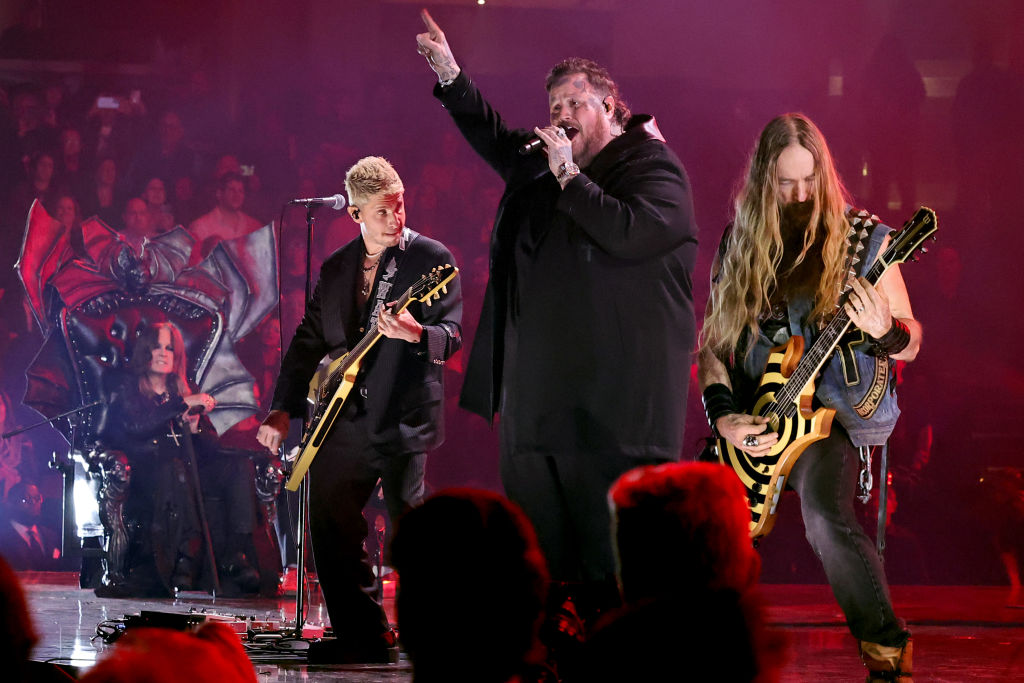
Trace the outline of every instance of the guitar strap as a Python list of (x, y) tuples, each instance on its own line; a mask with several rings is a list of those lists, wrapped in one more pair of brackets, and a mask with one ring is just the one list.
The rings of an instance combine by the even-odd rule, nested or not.
[(419, 237), (419, 233), (408, 228), (404, 228), (398, 245), (389, 249), (389, 253), (385, 254), (383, 273), (376, 286), (370, 315), (365, 328), (369, 329), (376, 324), (381, 306), (388, 302), (394, 283), (394, 279), (410, 244)]
[[(866, 211), (850, 208), (847, 213), (850, 230), (847, 236), (847, 260), (845, 270), (849, 278), (857, 277), (861, 256), (875, 228), (881, 222), (878, 217)], [(862, 381), (854, 352), (857, 348), (871, 341), (861, 330), (855, 329), (837, 346), (836, 353), (840, 356), (846, 386), (856, 386)], [(879, 405), (880, 391), (876, 390), (867, 393), (865, 400), (853, 408), (864, 419), (870, 418)], [(883, 358), (881, 363), (876, 361), (872, 381), (872, 386), (884, 388), (888, 372), (888, 364)], [(840, 285), (841, 295), (837, 309), (845, 303), (851, 288), (847, 278)]]

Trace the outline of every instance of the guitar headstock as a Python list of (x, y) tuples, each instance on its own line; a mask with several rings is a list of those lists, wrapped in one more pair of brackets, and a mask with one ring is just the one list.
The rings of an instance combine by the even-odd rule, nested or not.
[(887, 266), (918, 259), (917, 252), (927, 253), (927, 248), (922, 245), (929, 238), (934, 239), (938, 228), (936, 214), (931, 208), (921, 207), (910, 220), (906, 222), (900, 230), (892, 234), (890, 244), (880, 259)]
[(457, 276), (459, 269), (453, 265), (445, 264), (434, 268), (428, 273), (422, 276), (410, 289), (410, 300), (415, 299), (431, 307), (434, 300), (439, 299), (442, 293), (447, 293), (447, 284)]

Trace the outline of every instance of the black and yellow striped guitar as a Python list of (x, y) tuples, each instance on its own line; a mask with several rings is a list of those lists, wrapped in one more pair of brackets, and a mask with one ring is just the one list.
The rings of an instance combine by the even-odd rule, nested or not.
[[(774, 524), (779, 500), (790, 471), (800, 455), (810, 444), (829, 436), (835, 410), (823, 407), (813, 412), (812, 405), (816, 378), (852, 323), (844, 309), (840, 308), (805, 354), (804, 338), (794, 335), (783, 345), (771, 349), (749, 414), (769, 417), (768, 430), (779, 433), (779, 440), (765, 456), (755, 458), (735, 448), (722, 438), (717, 440), (713, 451), (719, 460), (735, 471), (746, 488), (751, 515), (750, 534), (753, 539), (768, 535)], [(899, 232), (893, 233), (888, 248), (875, 262), (865, 277), (873, 286), (890, 267), (916, 257), (917, 250), (927, 251), (921, 244), (937, 231), (937, 218), (932, 210), (922, 206)]]
[[(312, 379), (310, 398), (315, 407), (304, 432), (290, 477), (285, 485), (288, 490), (296, 491), (311, 463), (329, 433), (357, 379), (361, 362), (367, 353), (382, 336), (375, 322), (356, 346), (350, 351), (332, 361), (325, 372)], [(420, 301), (429, 306), (447, 291), (447, 284), (453, 280), (459, 272), (457, 267), (447, 264), (433, 268), (431, 272), (420, 277), (396, 302), (391, 311), (396, 315), (407, 308), (413, 301)]]

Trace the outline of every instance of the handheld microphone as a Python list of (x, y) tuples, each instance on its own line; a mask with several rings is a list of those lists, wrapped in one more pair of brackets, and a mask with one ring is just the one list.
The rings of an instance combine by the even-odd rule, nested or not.
[(190, 415), (199, 415), (205, 412), (205, 406), (202, 404), (195, 404), (188, 409), (187, 414)]
[[(545, 147), (545, 143), (538, 137), (533, 137), (519, 148), (519, 154), (524, 156), (532, 154)], [(572, 140), (578, 134), (579, 130), (573, 127), (566, 125), (560, 125), (566, 132), (567, 139)]]
[(342, 210), (345, 206), (346, 200), (343, 194), (336, 194), (328, 197), (316, 198), (303, 198), (290, 200), (287, 204), (294, 205), (317, 206), (327, 206), (335, 210)]

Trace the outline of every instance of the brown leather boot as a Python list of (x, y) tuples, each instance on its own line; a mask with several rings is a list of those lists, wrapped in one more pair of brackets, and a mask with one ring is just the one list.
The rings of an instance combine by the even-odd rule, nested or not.
[(886, 682), (912, 683), (912, 641), (908, 640), (903, 647), (886, 646), (865, 641), (860, 641), (860, 655), (868, 671), (867, 683)]

